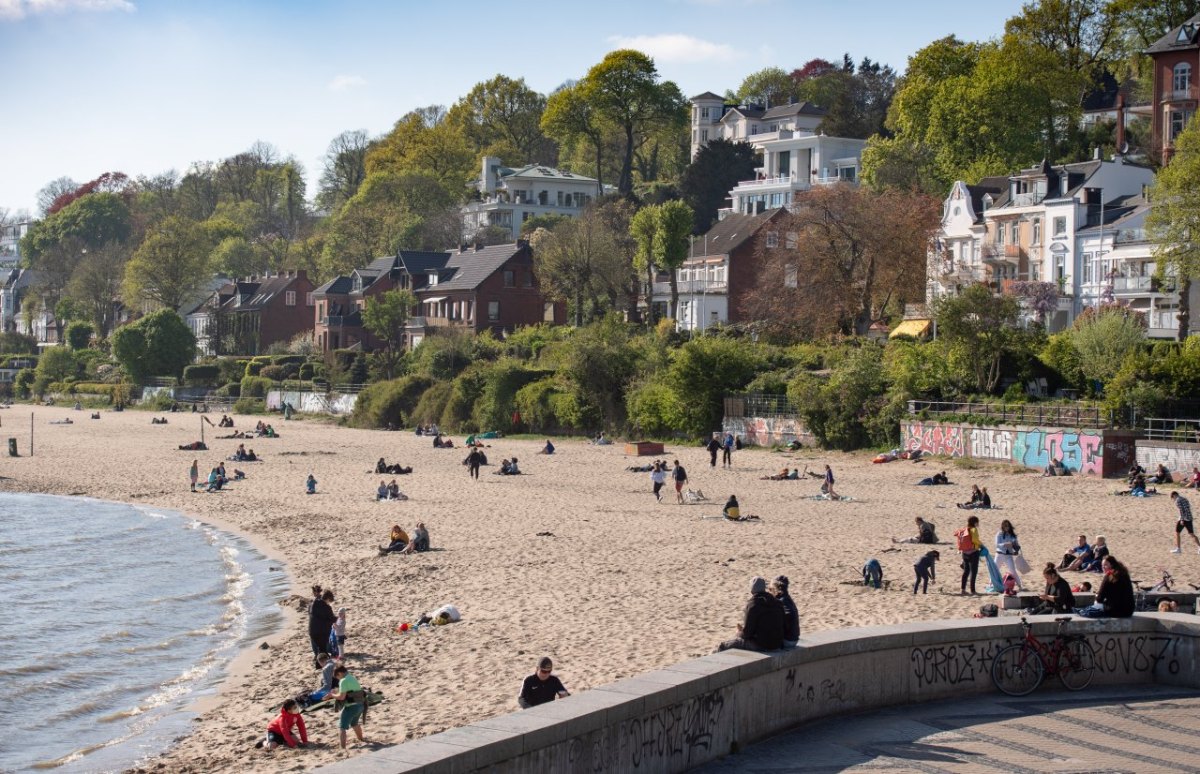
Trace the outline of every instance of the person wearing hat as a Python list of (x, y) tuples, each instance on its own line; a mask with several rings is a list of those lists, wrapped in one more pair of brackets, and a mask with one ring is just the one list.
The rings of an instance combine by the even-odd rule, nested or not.
[(781, 649), (784, 642), (785, 616), (783, 604), (768, 592), (766, 579), (759, 577), (754, 577), (751, 584), (751, 597), (745, 607), (743, 623), (738, 626), (738, 636), (719, 645), (714, 652), (732, 649), (743, 649), (755, 651), (769, 651)]
[(518, 697), (518, 704), (523, 709), (551, 702), (559, 698), (565, 698), (570, 695), (566, 688), (558, 677), (552, 674), (553, 666), (552, 660), (548, 656), (540, 659), (536, 672), (524, 679), (520, 695)]
[(789, 594), (789, 579), (785, 575), (780, 575), (769, 585), (769, 591), (783, 605), (784, 615), (784, 625), (783, 648), (793, 648), (797, 646), (800, 634), (798, 611), (794, 601)]

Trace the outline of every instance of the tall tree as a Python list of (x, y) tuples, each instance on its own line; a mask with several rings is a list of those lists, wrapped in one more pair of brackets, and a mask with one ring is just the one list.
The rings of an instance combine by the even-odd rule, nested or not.
[(740, 104), (754, 104), (766, 107), (788, 104), (790, 100), (798, 98), (797, 81), (785, 71), (777, 67), (769, 67), (747, 75), (736, 92), (729, 95)]
[(601, 317), (613, 308), (625, 291), (632, 269), (620, 245), (623, 234), (617, 231), (601, 205), (592, 204), (579, 217), (558, 223), (552, 230), (540, 229), (531, 236), (536, 276), (540, 287), (548, 298), (567, 303), (577, 327)]
[(366, 178), (366, 159), (370, 144), (370, 138), (366, 130), (344, 131), (330, 142), (324, 158), (317, 199), (318, 206), (328, 212), (332, 212), (353, 197)]
[(477, 155), (489, 155), (496, 156), (515, 166), (530, 163), (553, 164), (557, 162), (555, 145), (544, 134), (540, 125), (547, 98), (527, 86), (524, 80), (498, 75), (491, 79), (477, 84), (449, 110), (447, 120), (461, 131)]
[(416, 298), (409, 290), (394, 289), (368, 299), (362, 313), (363, 326), (384, 344), (384, 350), (376, 356), (387, 379), (396, 377), (396, 368), (400, 361), (404, 351), (405, 335), (405, 326), (409, 318), (410, 311), (417, 303)]
[(448, 122), (445, 109), (436, 105), (411, 111), (400, 119), (389, 133), (372, 146), (366, 157), (366, 169), (368, 176), (380, 172), (431, 175), (441, 183), (449, 194), (457, 199), (464, 195), (466, 185), (475, 172), (475, 156), (460, 129)]
[(680, 192), (683, 199), (694, 211), (693, 233), (699, 234), (708, 230), (717, 219), (718, 212), (728, 199), (730, 190), (740, 181), (753, 179), (755, 167), (759, 165), (759, 160), (754, 148), (747, 143), (717, 138), (701, 148), (692, 162), (684, 171), (680, 185)]
[(75, 268), (65, 289), (66, 296), (77, 304), (91, 322), (100, 338), (106, 338), (115, 325), (116, 305), (131, 248), (126, 244), (111, 242), (88, 252)]
[(758, 281), (745, 313), (781, 335), (806, 336), (829, 334), (865, 335), (873, 323), (894, 314), (905, 302), (916, 301), (924, 297), (925, 257), (930, 240), (940, 224), (940, 204), (931, 197), (900, 191), (874, 192), (865, 188), (843, 185), (814, 189), (797, 198), (795, 209), (776, 218), (757, 238)]
[(561, 145), (573, 148), (582, 143), (587, 143), (594, 155), (596, 179), (602, 190), (605, 176), (604, 156), (606, 148), (606, 124), (597, 105), (587, 98), (585, 86), (580, 82), (565, 85), (550, 96), (541, 120), (541, 127), (544, 132), (558, 141)]
[(654, 263), (661, 269), (668, 272), (671, 295), (671, 315), (678, 320), (678, 292), (677, 271), (682, 265), (688, 254), (690, 235), (694, 218), (694, 211), (685, 203), (678, 200), (671, 200), (657, 206), (655, 214), (656, 224), (653, 246)]
[(609, 53), (599, 64), (592, 67), (582, 82), (584, 98), (593, 104), (602, 118), (618, 128), (623, 139), (622, 161), (617, 186), (620, 194), (629, 195), (633, 190), (633, 162), (635, 150), (655, 130), (664, 126), (683, 126), (687, 120), (685, 101), (678, 87), (671, 81), (660, 82), (657, 70), (652, 59), (641, 52), (630, 50), (620, 50)]
[(51, 181), (38, 191), (37, 200), (39, 213), (41, 217), (49, 216), (51, 207), (60, 196), (70, 193), (78, 188), (78, 183), (69, 177), (63, 176)]
[(123, 326), (114, 333), (112, 349), (114, 356), (128, 374), (137, 382), (155, 376), (178, 376), (194, 357), (196, 340), (190, 329), (181, 317), (173, 309), (161, 309), (131, 324)]
[(1188, 303), (1191, 283), (1200, 273), (1200, 122), (1192, 120), (1175, 139), (1175, 152), (1170, 163), (1158, 173), (1151, 195), (1152, 206), (1146, 220), (1147, 231), (1154, 244), (1160, 272), (1176, 276), (1179, 298), (1178, 327), (1180, 341), (1186, 340), (1190, 332), (1190, 307)]
[(976, 389), (982, 393), (992, 393), (1000, 380), (1002, 360), (1014, 347), (1022, 335), (1019, 327), (1020, 303), (1016, 297), (1008, 294), (995, 294), (985, 284), (974, 284), (958, 295), (942, 297), (935, 305), (934, 310), (939, 335), (970, 368), (974, 377)]
[(135, 307), (147, 300), (175, 310), (196, 291), (211, 274), (210, 254), (213, 246), (200, 225), (184, 218), (172, 216), (157, 225), (138, 248), (126, 266), (123, 284), (123, 294), (128, 304)]

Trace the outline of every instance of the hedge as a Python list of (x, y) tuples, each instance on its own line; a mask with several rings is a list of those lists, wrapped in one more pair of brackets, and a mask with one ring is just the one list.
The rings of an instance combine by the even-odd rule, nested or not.
[(241, 391), (241, 384), (238, 382), (231, 382), (215, 390), (214, 394), (218, 397), (230, 397), (235, 398), (240, 397)]
[(220, 366), (215, 363), (209, 364), (198, 364), (185, 367), (183, 371), (183, 378), (186, 383), (196, 386), (206, 386), (214, 384), (218, 381), (221, 370)]
[(254, 358), (247, 362), (245, 373), (245, 377), (256, 377), (260, 375), (262, 368), (270, 364), (271, 360), (270, 357), (262, 356)]
[(272, 364), (277, 366), (282, 365), (289, 365), (293, 364), (298, 365), (305, 363), (307, 359), (305, 355), (290, 354), (273, 356), (271, 359)]
[(286, 364), (282, 365), (270, 365), (262, 368), (259, 375), (260, 377), (269, 379), (274, 382), (280, 382), (295, 377), (299, 370), (299, 366), (295, 364)]
[(265, 398), (266, 394), (272, 387), (272, 383), (270, 379), (254, 376), (248, 376), (243, 378), (240, 384), (240, 395), (245, 398)]
[(355, 427), (385, 428), (391, 425), (398, 427), (408, 424), (407, 419), (413, 412), (422, 396), (434, 382), (426, 376), (410, 375), (403, 378), (381, 382), (368, 386), (358, 395), (350, 421)]

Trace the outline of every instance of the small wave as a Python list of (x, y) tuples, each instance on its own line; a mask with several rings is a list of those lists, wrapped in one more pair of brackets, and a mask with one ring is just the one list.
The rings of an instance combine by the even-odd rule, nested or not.
[(118, 631), (101, 635), (98, 639), (99, 642), (111, 642), (124, 639), (128, 639), (134, 637), (133, 633), (126, 630), (120, 630)]

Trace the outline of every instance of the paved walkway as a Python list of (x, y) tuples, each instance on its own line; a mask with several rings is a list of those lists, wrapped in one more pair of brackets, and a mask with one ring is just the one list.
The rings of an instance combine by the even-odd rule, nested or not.
[(1091, 688), (1079, 693), (1044, 690), (1019, 700), (997, 693), (961, 700), (895, 708), (869, 714), (824, 720), (747, 748), (742, 752), (697, 770), (703, 772), (878, 772), (1012, 772), (1016, 774), (1101, 774), (1163, 772), (1200, 772), (1200, 694), (1171, 687), (1143, 686)]

